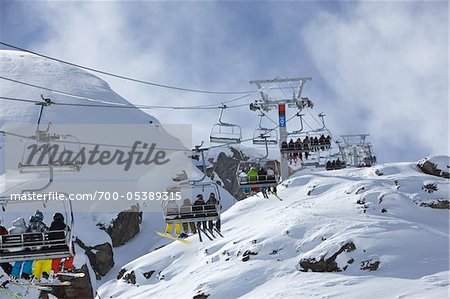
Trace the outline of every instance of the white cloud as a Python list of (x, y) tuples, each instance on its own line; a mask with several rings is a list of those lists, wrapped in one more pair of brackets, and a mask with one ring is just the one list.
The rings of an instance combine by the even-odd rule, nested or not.
[(437, 154), (448, 154), (448, 56), (448, 40), (446, 4), (438, 2), (425, 3), (409, 2), (405, 3), (378, 2), (374, 3), (360, 3), (351, 7), (347, 14), (322, 13), (312, 20), (303, 32), (309, 51), (319, 70), (338, 97), (333, 109), (338, 112), (343, 122), (338, 126), (352, 130), (366, 130), (373, 134), (376, 143), (388, 160), (418, 159), (416, 155)]
[[(448, 98), (448, 58), (447, 3), (439, 2), (424, 3), (414, 2), (397, 3), (389, 2), (358, 3), (298, 2), (219, 3), (214, 2), (108, 2), (40, 2), (31, 6), (26, 2), (22, 3), (47, 28), (38, 44), (34, 42), (31, 48), (60, 58), (112, 72), (156, 82), (192, 88), (220, 90), (252, 90), (248, 80), (273, 78), (277, 76), (313, 76), (313, 81), (306, 86), (305, 92), (316, 104), (316, 110), (325, 112), (328, 127), (337, 134), (364, 132), (372, 133), (376, 150), (381, 161), (414, 160), (431, 153), (439, 154), (448, 153)], [(136, 104), (175, 105), (195, 105), (215, 103), (235, 97), (182, 93), (150, 87), (102, 76), (122, 96)], [(166, 123), (193, 123), (194, 143), (208, 139), (210, 127), (217, 119), (218, 111), (189, 111), (160, 110), (148, 112)], [(246, 136), (250, 137), (258, 119), (256, 114), (244, 107), (225, 113), (226, 121), (239, 123), (246, 128)]]

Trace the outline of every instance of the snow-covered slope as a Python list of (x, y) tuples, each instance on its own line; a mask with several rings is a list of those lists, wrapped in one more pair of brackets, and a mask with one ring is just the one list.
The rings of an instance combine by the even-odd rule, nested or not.
[[(127, 101), (114, 92), (105, 81), (85, 71), (22, 52), (0, 50), (0, 76), (76, 95), (81, 97), (72, 97), (62, 94), (39, 89), (6, 80), (0, 78), (0, 96), (23, 99), (40, 100), (41, 94), (57, 103), (70, 103), (86, 105), (108, 104), (121, 105), (132, 105)], [(81, 106), (64, 106), (52, 105), (44, 110), (42, 121), (43, 125), (49, 122), (56, 124), (138, 124), (159, 126), (159, 121), (152, 116), (138, 109), (111, 109)], [(127, 244), (114, 249), (114, 256), (115, 268), (110, 272), (114, 275), (105, 277), (111, 279), (122, 265), (161, 246), (167, 244), (168, 240), (156, 236), (155, 231), (164, 229), (165, 224), (161, 212), (144, 213), (141, 228), (141, 233)], [(117, 213), (75, 213), (75, 227), (72, 228), (75, 236), (83, 241), (85, 245), (90, 246), (106, 243), (112, 243), (111, 239), (105, 231), (99, 229), (97, 225), (102, 224), (107, 227), (117, 217)], [(22, 122), (31, 124), (36, 123), (39, 110), (35, 104), (27, 102), (6, 101), (0, 99), (0, 130), (10, 123)], [(35, 208), (39, 208), (44, 214), (46, 223), (50, 224), (54, 210), (46, 208), (40, 203), (27, 204), (23, 212), (11, 212), (8, 206), (6, 212), (0, 211), (0, 219), (5, 227), (9, 227), (15, 218), (20, 217), (27, 219), (33, 212)], [(0, 195), (5, 191), (5, 180), (2, 141), (4, 136), (0, 136)], [(88, 261), (81, 248), (77, 246), (76, 253), (75, 266), (81, 266)], [(70, 181), (71, 174), (57, 173), (51, 188), (58, 188), (58, 182)], [(234, 203), (234, 198), (222, 188), (221, 193), (224, 202), (223, 207), (227, 208)], [(29, 182), (42, 187), (48, 180), (48, 174), (43, 174)], [(178, 148), (182, 147), (181, 142), (161, 129), (160, 135), (167, 135), (173, 147)], [(193, 164), (192, 177), (197, 178), (202, 176)], [(90, 271), (94, 290), (96, 289), (94, 272)], [(19, 191), (26, 188), (26, 184), (18, 187)], [(175, 185), (170, 176), (166, 180)], [(95, 102), (82, 97), (87, 97), (96, 100)], [(192, 160), (187, 158), (187, 166)], [(0, 268), (0, 276), (5, 274)]]
[[(199, 244), (196, 235), (189, 238), (192, 244), (186, 245), (176, 242), (139, 258), (123, 267), (122, 279), (115, 279), (105, 284), (98, 290), (99, 298), (191, 298), (201, 294), (216, 298), (447, 298), (449, 289), (449, 209), (431, 209), (420, 204), (449, 199), (449, 180), (423, 174), (414, 163), (392, 163), (370, 168), (341, 170), (315, 173), (291, 178), (278, 188), (282, 202), (272, 196), (268, 199), (255, 196), (239, 202), (223, 214), (222, 230), (225, 237)], [(302, 272), (308, 267), (321, 260), (335, 266), (336, 273)], [(432, 190), (423, 186), (436, 185)]]

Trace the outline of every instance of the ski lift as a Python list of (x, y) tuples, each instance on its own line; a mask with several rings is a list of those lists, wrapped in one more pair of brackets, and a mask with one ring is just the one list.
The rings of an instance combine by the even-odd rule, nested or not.
[[(51, 192), (47, 194), (47, 199), (51, 198), (51, 194), (55, 194), (64, 195), (65, 199), (56, 201), (63, 203), (66, 222), (66, 229), (62, 230), (42, 232), (36, 232), (20, 234), (4, 235), (0, 236), (0, 263), (7, 262), (46, 259), (51, 259), (73, 257), (74, 255), (72, 243), (72, 230), (74, 222), (72, 206), (67, 194), (60, 192)], [(48, 168), (49, 178), (47, 183), (43, 187), (32, 189), (22, 190), (22, 194), (27, 194), (41, 195), (41, 198), (45, 198), (45, 193), (39, 193), (46, 189), (52, 184), (54, 171), (57, 166), (53, 165), (51, 153), (48, 149), (47, 154), (48, 161), (45, 166)], [(43, 108), (48, 106), (52, 103), (50, 99), (45, 99), (42, 97), (45, 102), (37, 103), (41, 107), (37, 124), (36, 134), (35, 138), (37, 142), (45, 142), (49, 146), (51, 141), (55, 136), (48, 135), (49, 125), (46, 131), (40, 130), (40, 124)], [(5, 196), (5, 200), (0, 201), (4, 210), (8, 202), (25, 203), (28, 201), (8, 201)], [(31, 170), (32, 166), (27, 165), (24, 169)]]
[[(35, 136), (30, 138), (36, 141), (36, 145), (40, 147), (45, 154), (45, 151), (51, 152), (52, 150), (52, 142), (56, 141), (73, 139), (70, 144), (76, 144), (77, 148), (73, 152), (79, 153), (81, 150), (81, 146), (79, 140), (74, 136), (69, 135), (45, 134), (46, 132), (42, 131), (38, 131)], [(50, 164), (40, 163), (33, 163), (33, 161), (26, 161), (26, 150), (28, 147), (29, 139), (25, 143), (21, 161), (18, 165), (18, 169), (20, 173), (40, 173), (49, 172)], [(52, 163), (53, 172), (78, 172), (81, 168), (82, 164), (81, 155), (76, 155), (76, 160), (65, 163)], [(64, 147), (64, 151), (66, 151), (66, 147)]]
[(367, 134), (352, 134), (348, 135), (341, 135), (342, 140), (338, 142), (340, 153), (344, 161), (350, 165), (357, 167), (368, 167), (373, 166), (376, 162), (376, 157), (373, 152), (371, 143), (366, 141), (366, 138), (371, 135)]
[(268, 143), (265, 137), (266, 152), (265, 156), (261, 158), (253, 160), (245, 161), (240, 161), (238, 165), (236, 175), (239, 188), (245, 190), (249, 190), (255, 188), (263, 188), (274, 187), (279, 184), (280, 172), (278, 169), (277, 161), (273, 160), (267, 159), (268, 155)]
[[(71, 202), (67, 197), (66, 199), (57, 202), (63, 202), (67, 229), (63, 230), (59, 230), (42, 232), (33, 232), (20, 234), (2, 235), (0, 237), (0, 263), (6, 263), (18, 261), (36, 260), (43, 259), (70, 258), (74, 256), (72, 240), (73, 226), (74, 221)], [(64, 194), (65, 198), (69, 195), (58, 192), (59, 195)], [(41, 193), (37, 195), (45, 196), (46, 194)], [(52, 193), (48, 193), (47, 196), (51, 196)]]
[(254, 131), (253, 138), (253, 144), (256, 145), (265, 145), (267, 141), (268, 146), (269, 145), (274, 145), (278, 144), (278, 135), (277, 130), (265, 128), (263, 128), (261, 124), (262, 122), (262, 118), (266, 115), (262, 113), (262, 114), (259, 115), (260, 117), (258, 128)]
[[(162, 201), (163, 216), (167, 224), (173, 224), (192, 223), (207, 221), (216, 221), (220, 219), (220, 202), (221, 198), (218, 186), (214, 183), (202, 182), (197, 182), (195, 183), (190, 182), (186, 183), (182, 183), (178, 185), (170, 187), (166, 190), (169, 194), (170, 200)], [(202, 194), (205, 198), (205, 204), (199, 205), (194, 205), (196, 194)], [(217, 200), (217, 204), (206, 204), (207, 200), (206, 196), (209, 196), (212, 192)], [(181, 205), (177, 205), (177, 200), (171, 199), (176, 196), (172, 194), (179, 194), (181, 198)]]
[(277, 160), (260, 160), (258, 161), (240, 161), (237, 170), (237, 179), (239, 188), (243, 189), (258, 188), (263, 188), (274, 187), (279, 184), (280, 173), (278, 169)]
[(296, 113), (300, 120), (300, 130), (298, 130), (288, 134), (289, 140), (283, 141), (280, 148), (281, 154), (284, 155), (285, 159), (290, 160), (300, 161), (302, 168), (312, 168), (325, 167), (327, 162), (329, 161), (331, 157), (332, 142), (331, 132), (326, 128), (324, 120), (324, 114), (320, 113), (319, 116), (321, 118), (322, 126), (320, 128), (307, 131), (303, 131), (303, 114)]
[(327, 151), (332, 148), (331, 143), (332, 138), (330, 131), (326, 128), (323, 117), (326, 116), (321, 113), (319, 116), (322, 121), (322, 127), (318, 129), (303, 132), (303, 122), (302, 118), (303, 114), (296, 114), (300, 117), (301, 129), (288, 134), (289, 138), (290, 138), (289, 143), (287, 140), (282, 142), (280, 149), (282, 154), (295, 154), (315, 152), (322, 151)]
[[(163, 200), (161, 204), (164, 219), (168, 227), (173, 224), (177, 225), (181, 228), (182, 224), (196, 223), (208, 221), (214, 221), (216, 226), (220, 222), (221, 197), (218, 185), (213, 182), (205, 182), (206, 174), (206, 165), (203, 150), (201, 146), (196, 146), (195, 151), (200, 152), (202, 160), (203, 172), (203, 176), (198, 179), (185, 182), (181, 182), (177, 185), (167, 188), (166, 191), (171, 200)], [(199, 235), (200, 241), (202, 241), (200, 230), (209, 238), (211, 238), (203, 229), (196, 225), (196, 231)], [(205, 197), (203, 204), (197, 204), (194, 199), (198, 197), (198, 194)], [(180, 240), (170, 235), (171, 231), (166, 231), (166, 234), (158, 233), (161, 236), (173, 239)], [(208, 202), (214, 194), (214, 202)], [(176, 201), (182, 201), (180, 206)], [(220, 234), (216, 227), (215, 230)]]
[(236, 144), (241, 142), (242, 138), (242, 130), (240, 126), (236, 124), (226, 123), (222, 121), (223, 111), (228, 107), (224, 104), (221, 108), (218, 123), (214, 124), (211, 130), (210, 137), (210, 142), (215, 143), (229, 143)]
[[(73, 141), (67, 144), (77, 144), (77, 152), (81, 152), (81, 147), (79, 139), (74, 136), (66, 135), (50, 134), (50, 122), (48, 125), (46, 130), (40, 130), (40, 123), (44, 107), (48, 107), (53, 103), (50, 99), (46, 99), (41, 95), (43, 102), (36, 103), (36, 105), (40, 106), (40, 110), (35, 135), (26, 139), (22, 156), (22, 161), (18, 165), (18, 169), (20, 173), (34, 173), (49, 172), (51, 167), (53, 172), (78, 172), (82, 165), (81, 155), (76, 155), (77, 159), (68, 163), (56, 163), (51, 160), (52, 142), (71, 139)], [(34, 140), (36, 146), (39, 146), (43, 153), (48, 152), (48, 164), (43, 164), (39, 163), (33, 164), (32, 161), (25, 161), (25, 157), (28, 140)], [(57, 144), (52, 146), (58, 146)]]

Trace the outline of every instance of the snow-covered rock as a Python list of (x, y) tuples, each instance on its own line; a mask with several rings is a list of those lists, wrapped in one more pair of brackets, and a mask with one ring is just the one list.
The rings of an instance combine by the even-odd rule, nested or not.
[(448, 156), (440, 155), (442, 156), (434, 156), (428, 157), (423, 159), (418, 162), (418, 167), (425, 173), (446, 178), (449, 179), (450, 177), (450, 157)]

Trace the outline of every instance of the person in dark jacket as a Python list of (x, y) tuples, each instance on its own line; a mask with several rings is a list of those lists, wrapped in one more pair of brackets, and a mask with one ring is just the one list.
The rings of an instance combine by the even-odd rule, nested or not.
[(3, 226), (2, 227), (2, 223), (0, 219), (0, 235), (6, 235), (8, 234), (8, 230)]
[[(219, 209), (221, 209), (220, 203), (219, 202), (214, 193), (211, 192), (209, 198), (206, 203), (206, 205), (215, 205), (215, 206), (219, 205)], [(208, 228), (209, 230), (213, 230), (214, 226), (216, 227), (218, 231), (220, 231), (221, 223), (219, 218), (214, 224), (212, 220), (208, 221)]]
[[(43, 213), (37, 209), (32, 217), (30, 217), (30, 221), (27, 230), (27, 232), (39, 233), (43, 233), (49, 230), (43, 221), (44, 217)], [(46, 278), (49, 275), (52, 267), (52, 259), (41, 259), (35, 261), (32, 267), (32, 274), (39, 280), (43, 274)], [(30, 261), (24, 262), (23, 271), (28, 272), (31, 267)]]
[(294, 149), (295, 148), (295, 144), (293, 140), (294, 139), (290, 139), (289, 143), (288, 144), (288, 148), (290, 149)]
[[(198, 194), (196, 197), (196, 199), (193, 205), (193, 211), (202, 211), (203, 213), (203, 207), (205, 204), (205, 202), (202, 194)], [(205, 221), (201, 221), (203, 222), (197, 222), (197, 228), (201, 228), (206, 229), (207, 225), (207, 222)]]
[(339, 158), (336, 160), (336, 169), (341, 169), (341, 162)]
[[(267, 181), (267, 170), (263, 167), (261, 167), (258, 172), (258, 181), (262, 182)], [(264, 197), (264, 198), (268, 198), (267, 189), (266, 187), (265, 187), (260, 188), (260, 189)]]
[[(13, 267), (8, 263), (0, 263), (0, 267), (3, 269), (6, 274), (10, 275)], [(2, 224), (0, 219), (0, 237), (2, 235), (6, 235), (8, 234), (8, 230), (3, 226), (1, 224)], [(1, 250), (0, 253), (1, 255)]]
[[(59, 231), (55, 232), (49, 234), (49, 240), (65, 240), (65, 231), (69, 231), (69, 227), (65, 224), (64, 220), (64, 216), (60, 213), (55, 213), (53, 216), (53, 220), (48, 231)], [(72, 271), (73, 259), (75, 258), (71, 257), (69, 258), (65, 258), (63, 265), (63, 271)], [(52, 260), (52, 269), (55, 274), (61, 271), (60, 267), (62, 258), (57, 258)], [(61, 244), (62, 248), (66, 245), (62, 245)]]

